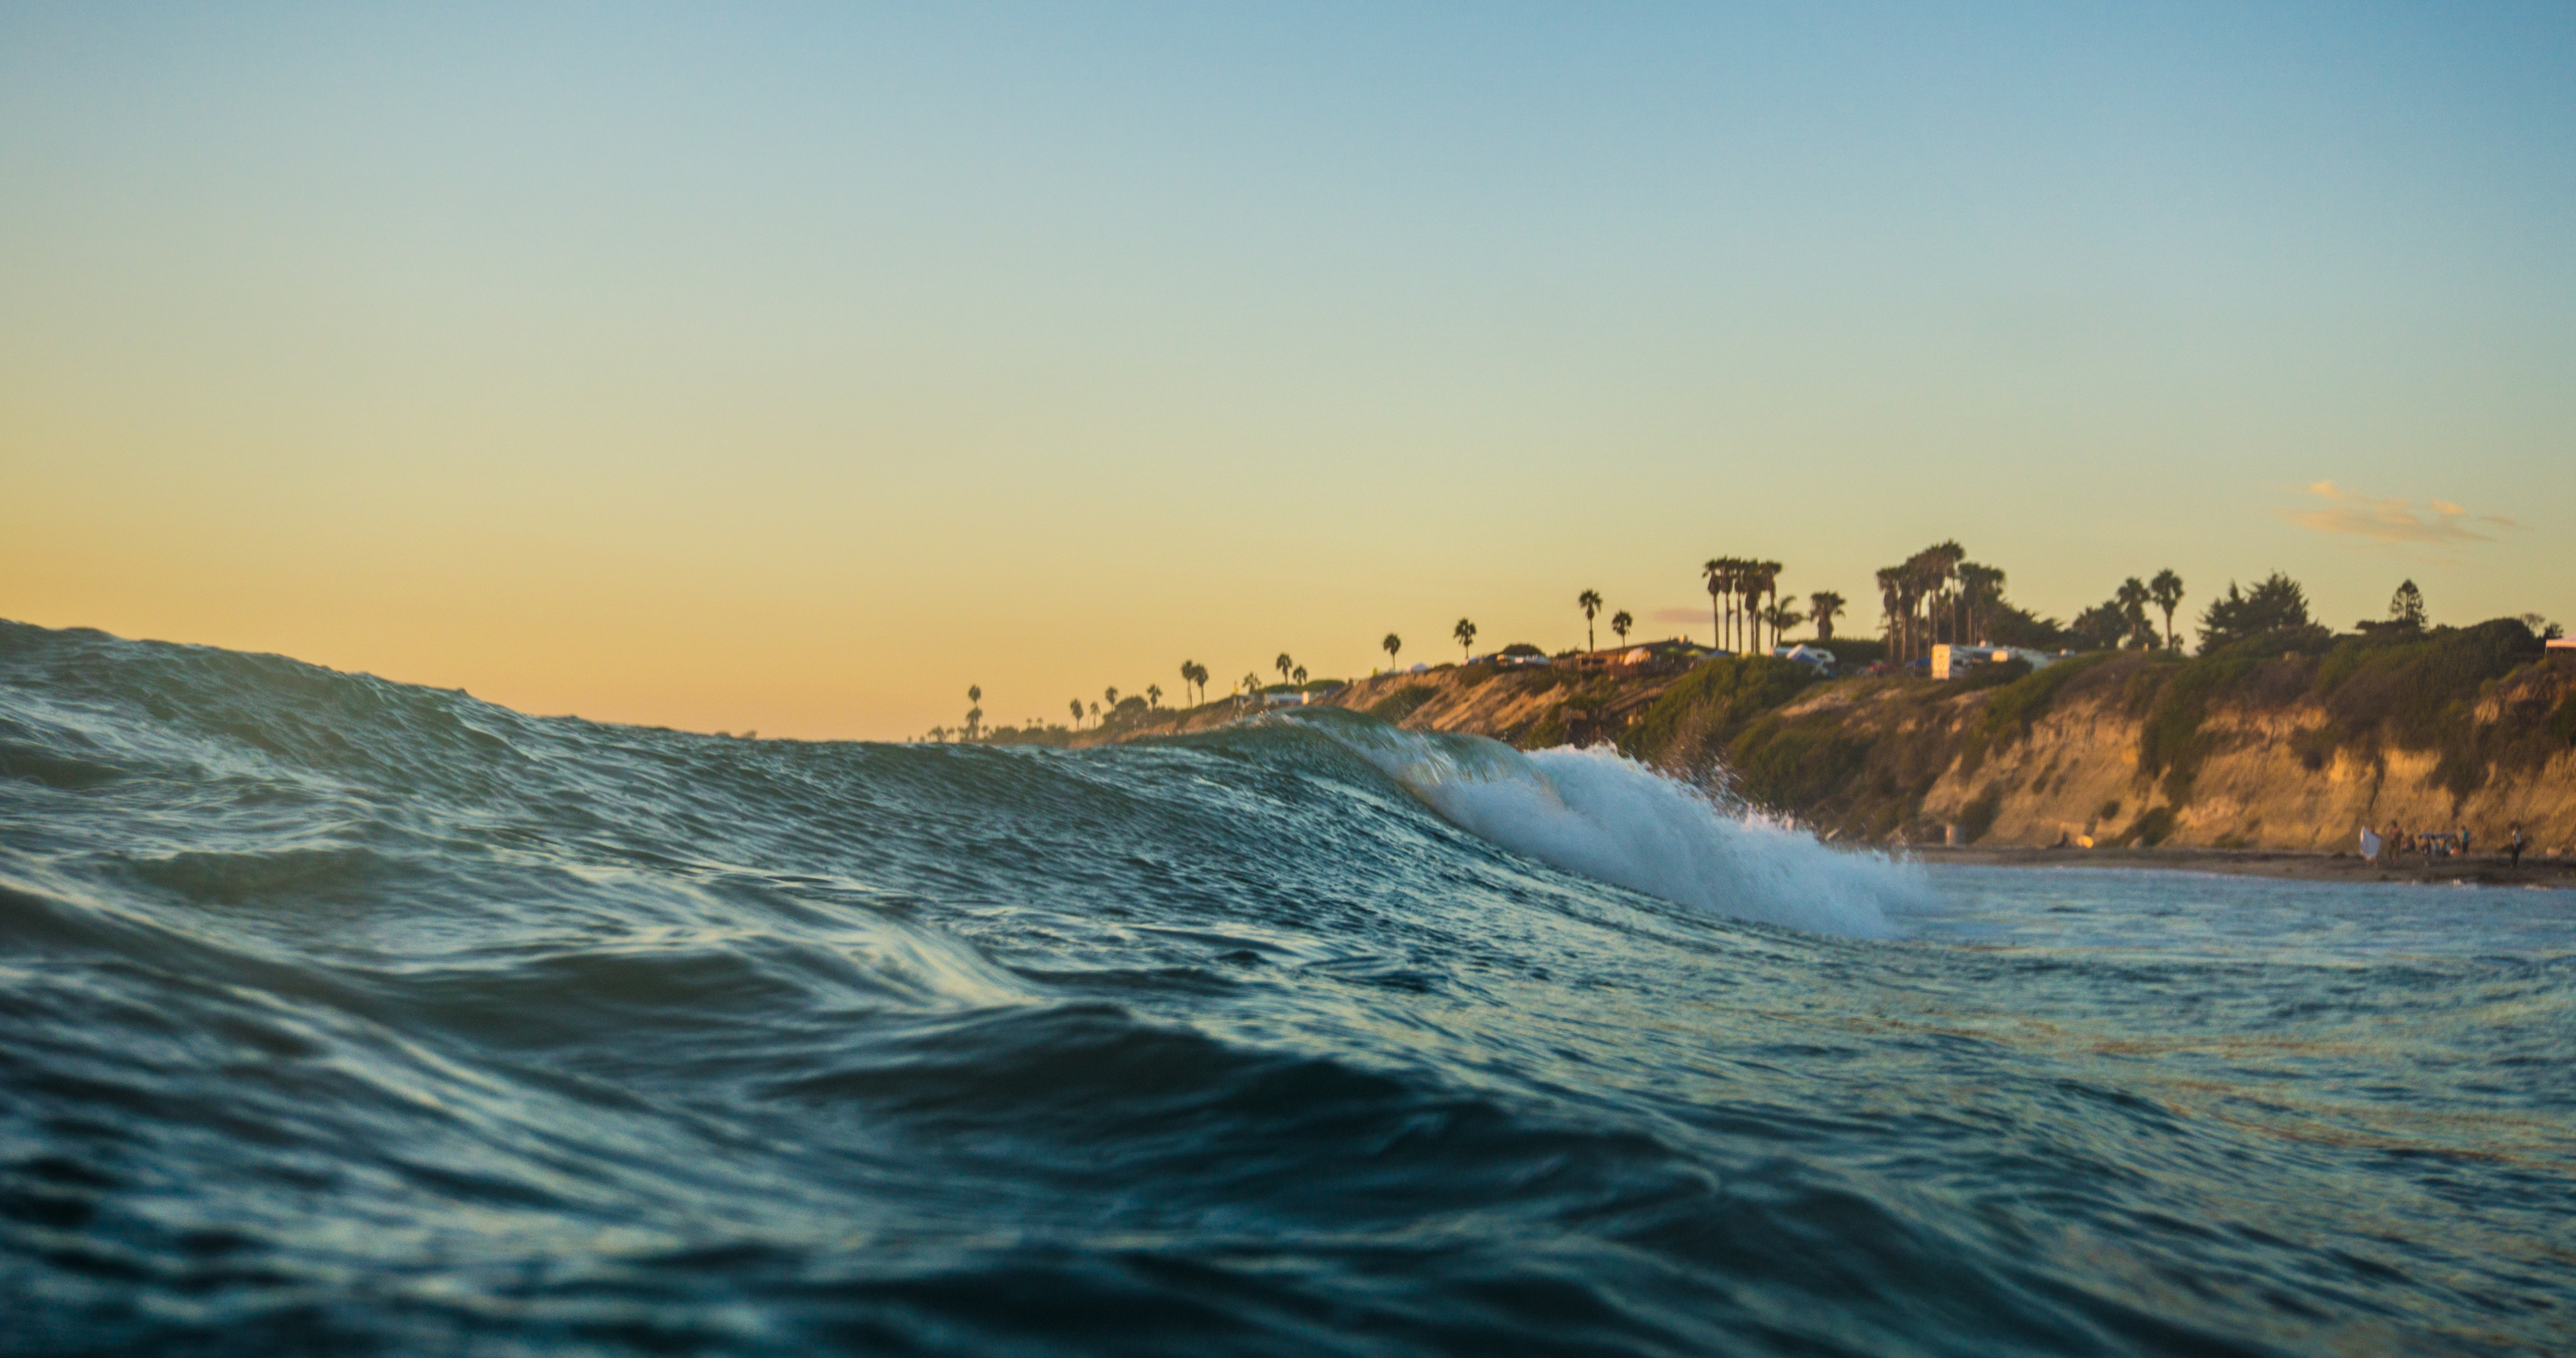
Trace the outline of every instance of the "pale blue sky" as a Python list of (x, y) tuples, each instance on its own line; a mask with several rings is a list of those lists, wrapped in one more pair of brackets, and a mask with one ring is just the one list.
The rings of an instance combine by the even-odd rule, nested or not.
[(1717, 553), (1781, 558), (1784, 590), (1840, 589), (1869, 626), (1871, 571), (1943, 536), (2006, 568), (2022, 601), (2064, 615), (2169, 564), (2201, 603), (2227, 580), (2287, 568), (2345, 625), (2411, 574), (2447, 621), (2534, 609), (2576, 621), (2576, 251), (2576, 9), (2532, 7), (1834, 7), (1819, 16), (1692, 8), (1074, 7), (376, 9), (13, 6), (0, 20), (0, 469), (0, 615), (291, 653), (588, 716), (815, 734), (898, 734), (951, 718), (969, 681), (998, 718), (1060, 713), (1065, 695), (1163, 681), (1185, 655), (1229, 679), (1287, 649), (1321, 672), (1365, 670), (1390, 627), (1428, 659), (1462, 613), (1492, 641), (1579, 642), (1579, 588), (1640, 614), (1699, 605), (1695, 563)]

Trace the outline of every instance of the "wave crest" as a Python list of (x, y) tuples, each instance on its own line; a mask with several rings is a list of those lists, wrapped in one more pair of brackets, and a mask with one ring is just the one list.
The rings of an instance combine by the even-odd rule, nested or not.
[(1803, 831), (1712, 800), (1697, 789), (1609, 750), (1565, 747), (1525, 754), (1485, 737), (1408, 731), (1372, 721), (1299, 721), (1357, 753), (1448, 821), (1505, 848), (1563, 869), (1694, 908), (1741, 919), (1860, 938), (1893, 937), (1888, 909), (1923, 903), (1931, 888), (1921, 869), (1882, 853), (1834, 850)]

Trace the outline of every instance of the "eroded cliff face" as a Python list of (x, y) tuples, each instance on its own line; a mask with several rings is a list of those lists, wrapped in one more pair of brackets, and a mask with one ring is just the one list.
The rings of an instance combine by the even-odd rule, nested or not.
[[(1935, 722), (1942, 730), (1915, 730), (1909, 738), (1953, 746), (1940, 774), (1922, 794), (1916, 834), (1958, 823), (1980, 843), (2034, 846), (2091, 839), (2322, 851), (2352, 849), (2361, 827), (2384, 828), (2393, 820), (2412, 832), (2468, 829), (2478, 844), (2497, 846), (2515, 821), (2536, 846), (2576, 853), (2576, 749), (2563, 748), (2545, 758), (2491, 762), (2465, 776), (2446, 766), (2445, 750), (2334, 743), (2334, 719), (2324, 703), (2305, 695), (2275, 707), (2215, 704), (2198, 727), (2204, 749), (2184, 788), (2142, 766), (2146, 718), (2127, 704), (2124, 693), (2098, 686), (2070, 696), (2033, 722), (2026, 737), (1977, 745), (1992, 692), (1965, 695)], [(2474, 720), (2491, 727), (2539, 721), (2576, 686), (2576, 668), (2534, 667), (2479, 703)]]

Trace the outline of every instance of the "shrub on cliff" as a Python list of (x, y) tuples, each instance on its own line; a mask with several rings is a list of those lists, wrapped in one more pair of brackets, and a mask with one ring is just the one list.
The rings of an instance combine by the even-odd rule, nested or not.
[(2213, 742), (2200, 731), (2214, 697), (2231, 688), (2263, 662), (2255, 658), (2233, 655), (2201, 658), (2173, 668), (2157, 691), (2140, 725), (2137, 773), (2142, 783), (2163, 775), (2169, 800), (2177, 806), (2188, 802), (2200, 763), (2212, 750)]
[(1811, 815), (1829, 803), (1849, 803), (1848, 787), (1864, 769), (1870, 747), (1868, 742), (1845, 735), (1839, 719), (1826, 715), (1791, 722), (1775, 711), (1763, 714), (1726, 747), (1727, 762), (1737, 779), (1737, 790), (1749, 800), (1763, 806)]
[(2287, 655), (2320, 656), (2332, 651), (2336, 639), (2330, 630), (2320, 625), (2308, 624), (2259, 631), (2237, 636), (2220, 644), (2203, 647), (2202, 658), (2237, 657), (2267, 659)]
[(1952, 682), (1953, 693), (1974, 691), (2004, 686), (2032, 675), (2036, 670), (2027, 660), (2014, 658), (2000, 662), (1993, 662), (1977, 665), (1964, 677)]
[(1366, 710), (1368, 715), (1392, 724), (1399, 723), (1434, 697), (1438, 690), (1434, 685), (1416, 684), (1407, 686), (1373, 704)]
[(2006, 682), (1989, 702), (1980, 719), (1980, 733), (1998, 749), (2007, 748), (2030, 733), (2039, 719), (2047, 714), (2061, 690), (2072, 680), (2113, 656), (2106, 652), (2070, 658)]
[(1632, 757), (1669, 768), (1694, 768), (1703, 764), (1758, 716), (1781, 705), (1817, 679), (1810, 666), (1766, 656), (1747, 656), (1707, 661), (1676, 682), (1619, 738), (1620, 749)]

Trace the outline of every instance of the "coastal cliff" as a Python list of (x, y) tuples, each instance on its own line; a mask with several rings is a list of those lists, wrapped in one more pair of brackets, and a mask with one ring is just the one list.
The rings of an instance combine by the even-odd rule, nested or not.
[[(1479, 733), (1526, 748), (1609, 740), (1634, 758), (1789, 815), (1838, 842), (1937, 844), (1956, 825), (1962, 842), (1999, 847), (2082, 843), (2319, 851), (2350, 849), (2362, 825), (2445, 832), (2465, 828), (2479, 847), (2500, 847), (2508, 825), (2519, 821), (2535, 850), (2576, 854), (2576, 655), (2551, 659), (2522, 623), (2505, 619), (2465, 629), (2340, 638), (2306, 628), (2194, 658), (2136, 650), (2082, 656), (2027, 674), (2012, 666), (1953, 683), (1897, 676), (1820, 680), (1802, 666), (1761, 656), (1716, 660), (1679, 675), (1613, 678), (1546, 666), (1459, 665), (1357, 681), (1320, 700), (1414, 729)], [(1232, 704), (1218, 703), (1088, 734), (1084, 744), (1200, 729), (1240, 718)]]
[[(2496, 848), (2516, 821), (2537, 849), (2576, 850), (2576, 751), (2552, 719), (2571, 710), (2576, 666), (2527, 663), (2445, 695), (2419, 683), (2401, 694), (2348, 692), (2371, 673), (2326, 674), (2326, 657), (2294, 654), (2205, 674), (2168, 658), (2127, 655), (2072, 662), (1995, 687), (1947, 692), (1923, 681), (1880, 680), (1818, 685), (1739, 728), (1717, 757), (1745, 797), (1794, 813), (1828, 836), (1935, 843), (1955, 824), (1965, 842), (2005, 846), (2099, 843), (2325, 851), (2353, 848), (2359, 828), (2397, 823), (2414, 832), (2468, 829), (2476, 844)], [(1709, 750), (1674, 741), (1656, 761), (1678, 771)]]

